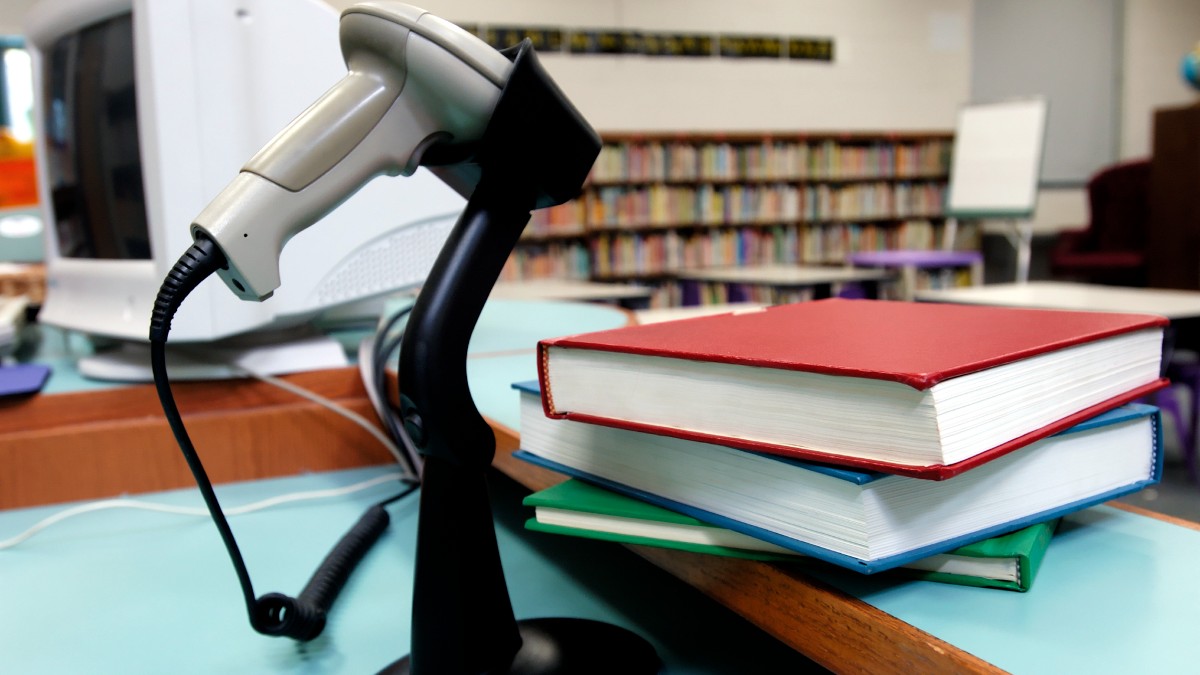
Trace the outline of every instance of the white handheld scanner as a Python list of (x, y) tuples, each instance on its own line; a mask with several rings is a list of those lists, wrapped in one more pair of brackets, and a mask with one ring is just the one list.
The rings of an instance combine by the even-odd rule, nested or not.
[[(514, 65), (505, 56), (462, 29), (420, 9), (401, 3), (383, 0), (360, 3), (343, 12), (338, 34), (349, 73), (248, 161), (236, 178), (197, 216), (192, 225), (192, 236), (205, 235), (220, 245), (229, 265), (218, 273), (235, 294), (246, 300), (265, 300), (280, 285), (279, 256), (286, 241), (321, 218), (373, 178), (380, 175), (411, 175), (421, 163), (423, 153), (435, 144), (441, 156), (470, 155), (470, 146), (481, 138)], [(462, 193), (470, 192), (471, 185), (451, 184)]]

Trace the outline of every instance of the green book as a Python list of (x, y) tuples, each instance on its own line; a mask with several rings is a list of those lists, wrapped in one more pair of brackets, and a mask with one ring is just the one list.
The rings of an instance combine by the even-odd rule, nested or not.
[[(576, 479), (569, 480), (526, 497), (524, 505), (534, 507), (534, 517), (525, 522), (527, 529), (615, 542), (663, 547), (701, 553), (775, 562), (798, 561), (815, 564), (819, 562), (795, 552), (735, 531), (705, 523), (689, 516), (610, 491)], [(1022, 591), (1029, 590), (1058, 523), (1056, 519), (960, 547), (950, 552), (913, 561), (888, 573), (937, 582)]]

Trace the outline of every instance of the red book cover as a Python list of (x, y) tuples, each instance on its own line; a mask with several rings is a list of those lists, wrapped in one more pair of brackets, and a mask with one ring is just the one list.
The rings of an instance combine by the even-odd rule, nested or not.
[(1160, 329), (1169, 324), (1167, 318), (1151, 315), (1027, 309), (947, 304), (832, 299), (771, 307), (763, 310), (636, 326), (545, 340), (538, 343), (539, 377), (546, 415), (730, 445), (817, 461), (835, 461), (864, 468), (929, 478), (944, 478), (1066, 428), (1082, 420), (1166, 386), (1166, 380), (1151, 382), (1097, 405), (1093, 405), (1036, 432), (1021, 437), (974, 458), (948, 466), (916, 467), (853, 459), (845, 460), (796, 448), (744, 442), (620, 420), (602, 419), (572, 411), (556, 411), (547, 358), (554, 346), (888, 380), (922, 391), (944, 380), (1072, 346), (1145, 329)]

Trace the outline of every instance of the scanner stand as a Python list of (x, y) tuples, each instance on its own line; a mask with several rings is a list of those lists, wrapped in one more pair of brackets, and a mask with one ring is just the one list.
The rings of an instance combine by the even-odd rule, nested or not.
[[(476, 184), (465, 210), (447, 240), (412, 310), (402, 343), (399, 367), (401, 412), (406, 430), (425, 460), (421, 495), (414, 585), (411, 654), (381, 672), (426, 675), (450, 673), (499, 673), (548, 675), (554, 673), (657, 673), (662, 665), (652, 645), (631, 631), (598, 621), (565, 618), (516, 621), (503, 574), (488, 495), (487, 475), (495, 450), (495, 437), (471, 399), (466, 372), (467, 345), (481, 310), (533, 209), (560, 203), (576, 196), (600, 148), (599, 138), (555, 86), (527, 41), (504, 53), (515, 65), (471, 164), (430, 168)], [(431, 150), (427, 160), (436, 165), (437, 153)]]

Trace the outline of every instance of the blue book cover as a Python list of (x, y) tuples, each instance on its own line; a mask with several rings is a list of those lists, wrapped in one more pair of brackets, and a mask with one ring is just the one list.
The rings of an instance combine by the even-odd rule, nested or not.
[(878, 572), (1108, 501), (1158, 482), (1163, 471), (1160, 411), (1151, 405), (1130, 404), (1105, 413), (1058, 434), (943, 482), (851, 471), (706, 444), (544, 417), (535, 383), (515, 385), (522, 393), (521, 450), (514, 455), (530, 462), (764, 541), (864, 573)]

